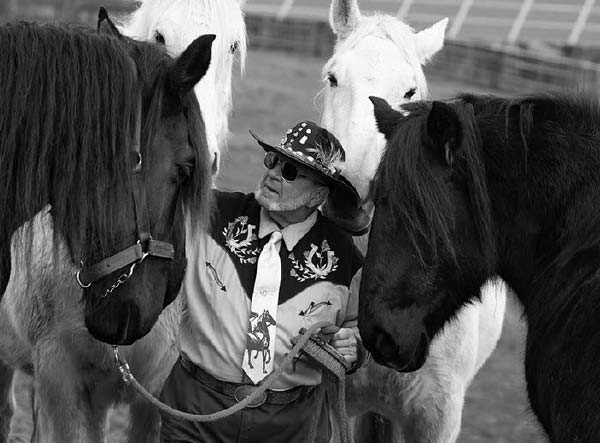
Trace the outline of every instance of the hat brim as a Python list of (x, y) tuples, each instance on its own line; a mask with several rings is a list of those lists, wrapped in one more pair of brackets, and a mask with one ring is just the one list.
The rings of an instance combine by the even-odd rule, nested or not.
[(335, 188), (334, 194), (338, 194), (338, 198), (346, 198), (351, 199), (350, 204), (358, 208), (359, 198), (358, 192), (351, 183), (341, 175), (335, 176), (325, 174), (306, 159), (291, 154), (291, 152), (284, 148), (272, 145), (266, 142), (250, 130), (251, 136), (267, 151), (274, 151), (297, 163), (301, 164), (317, 174), (321, 178), (326, 181)]

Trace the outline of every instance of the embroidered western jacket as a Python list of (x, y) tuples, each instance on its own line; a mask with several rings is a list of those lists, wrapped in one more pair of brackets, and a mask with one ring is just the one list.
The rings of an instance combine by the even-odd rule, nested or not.
[[(186, 249), (188, 264), (182, 287), (182, 295), (186, 300), (180, 334), (181, 352), (191, 361), (216, 378), (231, 382), (243, 382), (244, 376), (241, 366), (246, 345), (252, 293), (256, 276), (257, 260), (271, 233), (279, 228), (257, 202), (252, 194), (215, 192), (216, 210), (210, 232), (201, 234), (199, 238), (187, 238)], [(359, 277), (363, 259), (350, 236), (317, 211), (305, 221), (282, 229), (283, 242), (279, 243), (282, 272), (277, 319), (274, 368), (292, 348), (290, 339), (298, 334), (300, 329), (324, 320), (345, 327), (357, 327)], [(322, 371), (301, 359), (294, 368), (284, 373), (275, 385), (274, 389), (288, 389), (296, 386), (320, 384)]]

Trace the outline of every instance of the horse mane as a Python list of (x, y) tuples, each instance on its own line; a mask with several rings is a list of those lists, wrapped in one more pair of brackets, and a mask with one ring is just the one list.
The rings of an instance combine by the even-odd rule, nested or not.
[[(98, 233), (101, 251), (108, 250), (107, 239), (121, 202), (126, 198), (131, 168), (130, 149), (139, 93), (135, 66), (126, 50), (125, 43), (111, 36), (100, 36), (80, 28), (48, 25), (42, 26), (22, 22), (0, 26), (0, 102), (3, 106), (0, 115), (0, 159), (4, 172), (0, 177), (0, 215), (3, 239), (11, 238), (14, 217), (31, 217), (47, 203), (51, 203), (55, 226), (64, 235), (72, 248), (79, 252), (81, 244), (87, 241), (90, 229)], [(99, 180), (116, 185), (111, 195), (100, 194), (97, 184)]]
[[(402, 54), (404, 59), (412, 66), (421, 70), (421, 65), (412, 36), (415, 33), (413, 28), (399, 19), (385, 14), (376, 13), (372, 15), (362, 15), (357, 25), (348, 36), (347, 38), (337, 41), (335, 48), (335, 55), (342, 54), (353, 49), (358, 43), (368, 36), (375, 36), (387, 40), (391, 40)], [(424, 100), (428, 95), (428, 88), (424, 75), (416, 77), (417, 87), (417, 91), (420, 91)], [(324, 65), (322, 73), (324, 79), (335, 61), (335, 57), (333, 57)]]
[[(392, 139), (388, 142), (373, 183), (375, 203), (384, 197), (391, 210), (391, 223), (402, 223), (422, 263), (426, 264), (428, 258), (438, 261), (441, 247), (456, 263), (456, 255), (451, 236), (453, 225), (453, 207), (448, 195), (446, 178), (432, 173), (431, 156), (423, 147), (423, 143), (431, 102), (416, 102), (403, 105), (403, 109), (409, 113), (409, 117), (401, 120)], [(491, 206), (487, 190), (486, 175), (482, 157), (480, 137), (471, 105), (459, 101), (451, 104), (461, 122), (462, 130), (462, 142), (454, 157), (454, 171), (463, 177), (468, 188), (482, 250), (491, 259), (494, 252), (489, 248), (494, 244), (491, 217)]]
[[(534, 204), (546, 207), (545, 211), (563, 211), (574, 203), (573, 189), (579, 189), (580, 198), (585, 199), (588, 194), (580, 190), (584, 184), (593, 182), (598, 165), (592, 159), (600, 160), (598, 148), (600, 141), (600, 103), (594, 93), (582, 91), (563, 91), (550, 93), (542, 93), (506, 99), (491, 96), (461, 95), (461, 99), (474, 104), (479, 109), (478, 118), (487, 122), (492, 115), (503, 113), (505, 117), (504, 143), (515, 151), (511, 154), (521, 159), (521, 168), (513, 164), (512, 168), (530, 176), (536, 172), (531, 169), (532, 158), (539, 158), (541, 152), (545, 160), (560, 164), (563, 173), (556, 176), (548, 176), (546, 171), (542, 172), (546, 191), (531, 188), (531, 184), (521, 194), (526, 195), (533, 193)], [(596, 267), (595, 260), (587, 260), (586, 264), (581, 263), (580, 257), (592, 249), (600, 247), (600, 222), (595, 211), (594, 202), (577, 208), (573, 214), (567, 213), (567, 220), (555, 221), (557, 226), (568, 225), (569, 229), (559, 230), (561, 250), (547, 266), (562, 269), (573, 265), (572, 260), (579, 260), (576, 268), (580, 270), (591, 263)], [(520, 143), (510, 142), (510, 135), (520, 138)], [(491, 159), (497, 163), (504, 162), (498, 155)], [(496, 164), (491, 167), (506, 170), (507, 166)]]

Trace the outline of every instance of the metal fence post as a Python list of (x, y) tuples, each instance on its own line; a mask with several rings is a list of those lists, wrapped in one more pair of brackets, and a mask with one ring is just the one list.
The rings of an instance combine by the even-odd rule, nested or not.
[(596, 0), (585, 0), (584, 4), (580, 11), (572, 30), (567, 40), (568, 44), (572, 45), (576, 45), (583, 31), (588, 18), (592, 10)]
[(283, 0), (283, 1), (280, 7), (277, 12), (277, 18), (282, 19), (286, 18), (295, 0)]
[(475, 0), (463, 0), (450, 29), (449, 34), (449, 38), (456, 39), (465, 20)]
[(534, 0), (525, 0), (522, 5), (517, 16), (509, 33), (507, 39), (509, 43), (514, 43), (517, 39), (522, 28), (526, 20), (528, 14), (534, 4)]
[(408, 12), (413, 2), (413, 0), (404, 0), (397, 14), (397, 17), (401, 19), (405, 19), (405, 18), (408, 14)]

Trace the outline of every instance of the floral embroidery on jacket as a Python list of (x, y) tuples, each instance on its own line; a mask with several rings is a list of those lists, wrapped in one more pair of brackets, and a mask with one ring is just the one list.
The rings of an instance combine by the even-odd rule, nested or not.
[(288, 256), (292, 263), (293, 267), (290, 272), (291, 276), (296, 278), (298, 281), (303, 282), (310, 279), (317, 280), (325, 279), (329, 274), (337, 270), (338, 266), (338, 258), (328, 244), (327, 240), (323, 240), (320, 248), (314, 244), (311, 244), (311, 249), (303, 253), (304, 261), (297, 260), (293, 252)]

